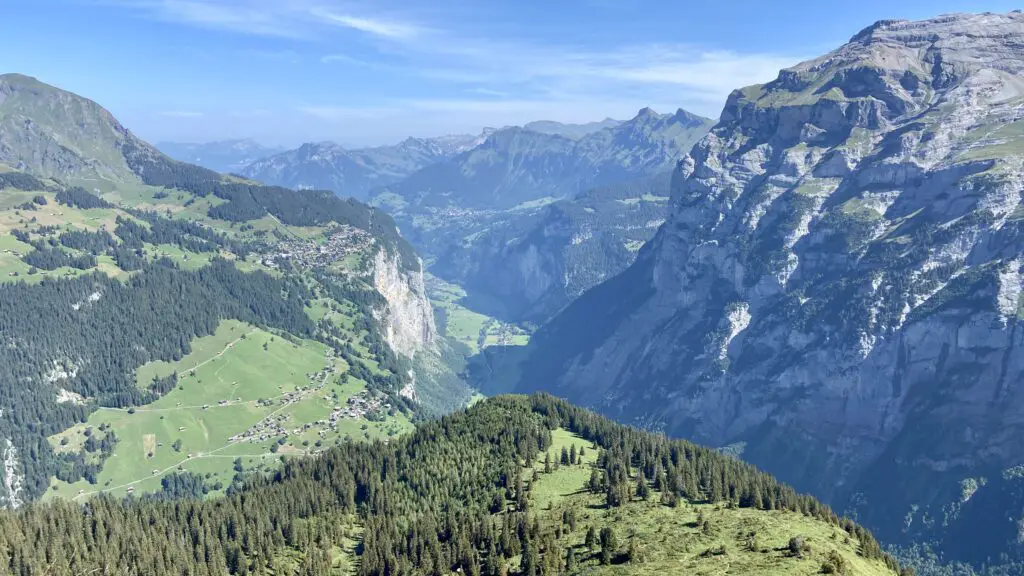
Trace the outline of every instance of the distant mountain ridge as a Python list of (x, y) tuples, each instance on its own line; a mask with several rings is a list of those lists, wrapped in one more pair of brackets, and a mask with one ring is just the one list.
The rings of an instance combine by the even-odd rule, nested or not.
[(710, 127), (713, 121), (679, 110), (673, 114), (659, 114), (645, 107), (631, 120), (597, 128), (591, 124), (587, 134), (577, 138), (564, 135), (550, 123), (543, 123), (544, 133), (525, 127), (508, 127), (495, 131), (483, 143), (445, 161), (430, 165), (376, 193), (386, 205), (390, 197), (393, 208), (395, 196), (410, 210), (435, 208), (506, 209), (543, 198), (564, 198), (594, 187), (652, 175), (669, 170)]
[(580, 124), (569, 124), (553, 121), (534, 121), (523, 125), (523, 128), (536, 132), (560, 135), (575, 139), (578, 139), (606, 128), (612, 128), (623, 123), (623, 121), (607, 118), (601, 121), (592, 122)]
[(408, 138), (397, 144), (369, 148), (349, 149), (332, 142), (306, 143), (296, 149), (278, 153), (251, 163), (238, 171), (241, 175), (269, 184), (297, 188), (312, 188), (332, 190), (339, 195), (366, 198), (371, 189), (392, 184), (428, 165), (441, 161), (480, 144), (487, 137), (486, 133), (479, 135), (451, 135), (432, 138)]
[(238, 173), (247, 166), (260, 159), (283, 152), (285, 148), (265, 146), (251, 139), (232, 139), (203, 143), (167, 142), (160, 142), (156, 144), (157, 148), (169, 156), (177, 160), (191, 163), (220, 172), (229, 173)]

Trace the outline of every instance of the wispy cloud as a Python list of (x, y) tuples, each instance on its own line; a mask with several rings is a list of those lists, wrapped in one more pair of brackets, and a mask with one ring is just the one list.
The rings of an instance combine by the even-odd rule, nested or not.
[(320, 58), (320, 62), (324, 64), (341, 63), (359, 66), (371, 66), (372, 64), (368, 61), (346, 55), (347, 54), (329, 54)]
[(202, 112), (192, 111), (188, 111), (173, 110), (169, 111), (164, 111), (160, 112), (160, 116), (179, 118), (196, 118), (204, 116)]
[(397, 40), (414, 38), (427, 29), (399, 19), (346, 11), (330, 5), (330, 0), (99, 0), (98, 1), (134, 10), (142, 15), (161, 20), (251, 35), (287, 38), (302, 40), (323, 40), (327, 35), (322, 28), (343, 28), (386, 39)]
[(340, 14), (323, 9), (315, 8), (309, 13), (327, 23), (390, 39), (409, 39), (417, 36), (423, 31), (419, 27), (406, 23), (361, 17), (345, 14)]
[(801, 61), (803, 54), (728, 51), (680, 42), (643, 41), (611, 43), (589, 42), (570, 44), (555, 36), (546, 37), (516, 27), (516, 22), (495, 33), (459, 19), (387, 10), (376, 0), (96, 0), (129, 7), (144, 16), (191, 26), (262, 37), (260, 49), (247, 51), (249, 55), (279, 62), (317, 61), (301, 43), (314, 41), (321, 64), (348, 65), (343, 74), (370, 80), (383, 95), (366, 106), (360, 105), (364, 96), (352, 90), (321, 90), (319, 100), (296, 106), (294, 101), (274, 113), (276, 117), (291, 109), (291, 119), (342, 130), (365, 130), (376, 135), (378, 128), (371, 121), (386, 119), (389, 126), (406, 134), (455, 129), (470, 123), (501, 125), (540, 119), (584, 121), (612, 116), (622, 118), (647, 105), (665, 112), (679, 107), (708, 116), (716, 117), (731, 89), (772, 80), (779, 70)]
[(291, 24), (290, 19), (281, 19), (282, 10), (262, 0), (252, 0), (217, 2), (213, 0), (104, 0), (108, 3), (132, 9), (143, 15), (159, 20), (182, 23), (213, 29), (225, 30), (233, 32), (265, 36), (296, 37), (300, 33)]

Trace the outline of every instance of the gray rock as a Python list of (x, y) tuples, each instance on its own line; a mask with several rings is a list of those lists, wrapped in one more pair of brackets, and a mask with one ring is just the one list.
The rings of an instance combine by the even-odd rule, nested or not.
[[(1016, 546), (1017, 507), (1006, 523), (958, 503), (962, 479), (994, 476), (1024, 461), (1024, 355), (1020, 315), (1024, 165), (1024, 14), (949, 15), (923, 22), (885, 21), (868, 28), (836, 51), (781, 72), (774, 82), (733, 92), (717, 124), (677, 169), (669, 218), (629, 270), (580, 297), (534, 337), (519, 389), (545, 388), (629, 422), (715, 445), (746, 442), (745, 458), (857, 515), (889, 541), (924, 537), (941, 539), (953, 556), (978, 561)], [(1001, 547), (994, 552), (972, 541), (983, 533)]]

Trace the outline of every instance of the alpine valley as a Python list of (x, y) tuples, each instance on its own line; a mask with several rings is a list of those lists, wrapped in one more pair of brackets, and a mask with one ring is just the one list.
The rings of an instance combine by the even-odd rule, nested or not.
[[(387, 213), (328, 191), (272, 187), (171, 159), (131, 133), (98, 104), (26, 76), (0, 75), (0, 335), (0, 481), (0, 574), (333, 574), (653, 574), (682, 569), (688, 572), (897, 574), (900, 566), (862, 526), (738, 459), (694, 444), (629, 428), (547, 395), (476, 398), (457, 376), (466, 353), (435, 324), (421, 261)], [(665, 185), (656, 178), (648, 184), (594, 191), (580, 205), (594, 210), (610, 201), (632, 206), (650, 188)]]
[[(569, 124), (546, 120), (359, 149), (321, 140), (289, 150), (244, 139), (151, 146), (94, 101), (17, 73), (0, 79), (0, 575), (169, 574), (517, 576), (682, 574), (1024, 576), (1024, 248), (1024, 12), (877, 21), (831, 52), (780, 71), (774, 81), (733, 90), (717, 119), (643, 108), (631, 119)], [(323, 13), (335, 28), (405, 43), (431, 31)], [(259, 10), (244, 15), (198, 2), (185, 4), (213, 28), (261, 24)], [(319, 63), (376, 68), (340, 51)], [(296, 61), (299, 53), (260, 53)]]

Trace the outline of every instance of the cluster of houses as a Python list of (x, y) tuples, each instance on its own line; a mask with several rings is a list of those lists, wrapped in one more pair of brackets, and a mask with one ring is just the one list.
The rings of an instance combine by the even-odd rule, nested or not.
[(350, 254), (358, 252), (374, 240), (369, 233), (350, 226), (341, 226), (322, 243), (318, 243), (314, 241), (287, 241), (279, 243), (276, 247), (276, 252), (263, 256), (262, 264), (271, 268), (278, 268), (284, 260), (307, 267), (319, 267), (326, 266), (343, 259)]
[[(327, 419), (304, 423), (300, 427), (289, 429), (287, 425), (291, 418), (289, 414), (278, 414), (279, 410), (255, 424), (245, 431), (230, 438), (230, 442), (247, 442), (258, 443), (292, 434), (298, 434), (317, 427), (320, 438), (324, 437), (328, 431), (336, 428), (340, 420), (365, 418), (388, 410), (391, 406), (383, 398), (372, 394), (367, 390), (363, 390), (348, 399), (344, 406), (336, 404)], [(259, 405), (264, 406), (279, 405), (283, 407), (300, 401), (312, 393), (323, 389), (333, 371), (330, 367), (307, 375), (312, 385), (297, 388), (292, 391), (284, 392), (278, 398), (260, 400)], [(335, 354), (329, 349), (326, 354), (328, 362)], [(322, 398), (328, 401), (337, 398), (326, 394)]]
[(391, 406), (379, 397), (371, 396), (366, 389), (349, 398), (345, 406), (335, 406), (329, 418), (329, 425), (332, 429), (336, 427), (339, 420), (347, 418), (352, 419), (366, 418), (371, 414), (384, 410), (388, 410)]

